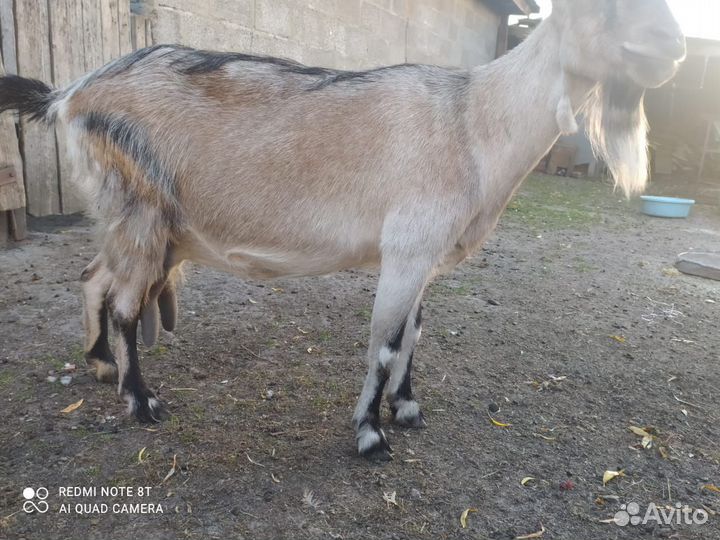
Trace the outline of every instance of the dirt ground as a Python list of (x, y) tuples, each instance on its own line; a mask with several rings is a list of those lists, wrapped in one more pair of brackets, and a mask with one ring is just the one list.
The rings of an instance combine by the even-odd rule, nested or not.
[[(395, 453), (393, 462), (375, 465), (356, 457), (350, 417), (365, 374), (364, 357), (376, 276), (356, 271), (312, 279), (253, 282), (190, 266), (181, 298), (181, 318), (175, 335), (163, 334), (159, 345), (143, 352), (142, 366), (150, 386), (157, 388), (172, 417), (148, 429), (126, 418), (114, 388), (94, 382), (84, 366), (78, 275), (94, 254), (88, 222), (36, 221), (29, 241), (0, 253), (0, 538), (51, 539), (164, 538), (231, 539), (512, 539), (543, 531), (541, 539), (591, 540), (659, 538), (720, 539), (720, 453), (720, 283), (677, 274), (671, 267), (678, 253), (691, 249), (720, 250), (720, 209), (698, 206), (689, 220), (673, 221), (645, 217), (602, 182), (534, 176), (513, 203), (486, 248), (451, 274), (436, 281), (426, 294), (423, 336), (416, 354), (415, 388), (429, 425), (424, 431), (385, 427)], [(677, 502), (710, 515), (706, 524), (621, 525), (606, 522), (629, 503), (674, 508)], [(23, 511), (25, 487), (46, 487), (31, 501), (46, 513)], [(160, 504), (164, 513), (122, 513), (136, 503)], [(134, 487), (133, 495), (103, 496), (100, 487)], [(74, 497), (62, 487), (97, 487), (97, 494)], [(647, 449), (629, 426), (645, 429)], [(465, 509), (476, 509), (463, 528), (460, 517)], [(623, 471), (603, 486), (604, 471)], [(60, 411), (81, 399), (83, 403), (73, 413)]]

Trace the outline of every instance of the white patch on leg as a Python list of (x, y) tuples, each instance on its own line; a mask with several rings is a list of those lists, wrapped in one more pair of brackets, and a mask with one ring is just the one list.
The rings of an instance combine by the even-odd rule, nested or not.
[(159, 400), (153, 397), (152, 397), (148, 399), (148, 405), (150, 409), (154, 412), (161, 408), (161, 404)]
[(127, 404), (127, 415), (134, 415), (137, 409), (138, 405), (137, 401), (131, 393), (124, 393), (123, 398)]
[(401, 423), (412, 423), (420, 416), (420, 407), (416, 400), (407, 401), (409, 400), (399, 400), (394, 404), (397, 409), (395, 416), (395, 421)]
[(382, 367), (386, 369), (390, 365), (396, 360), (398, 356), (398, 352), (392, 351), (388, 346), (383, 346), (379, 353), (379, 362)]
[(381, 441), (381, 434), (375, 431), (369, 423), (365, 423), (360, 428), (357, 433), (358, 450), (360, 454), (362, 454), (374, 447)]

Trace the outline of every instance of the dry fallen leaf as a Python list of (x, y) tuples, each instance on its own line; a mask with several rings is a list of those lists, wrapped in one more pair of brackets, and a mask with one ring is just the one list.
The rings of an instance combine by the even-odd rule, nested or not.
[(645, 428), (645, 429), (634, 426), (629, 426), (628, 429), (638, 436), (642, 437), (641, 445), (644, 449), (648, 449), (652, 447), (655, 436), (649, 431), (657, 431), (653, 428)]
[(618, 477), (622, 477), (626, 475), (625, 474), (623, 470), (617, 471), (612, 471), (608, 470), (604, 472), (603, 477), (603, 485), (605, 485), (614, 479)]
[(624, 343), (626, 342), (626, 338), (624, 336), (616, 335), (611, 335), (609, 337), (620, 343)]
[(177, 461), (177, 454), (175, 454), (173, 458), (173, 463), (171, 468), (164, 478), (161, 482), (162, 485), (164, 483), (176, 473)]
[(80, 400), (72, 404), (61, 410), (61, 413), (66, 413), (64, 414), (70, 413), (76, 410), (84, 403), (84, 399), (81, 398)]
[(460, 520), (461, 526), (463, 529), (467, 528), (467, 523), (468, 517), (470, 513), (476, 513), (478, 510), (475, 508), (468, 508), (461, 513)]
[(144, 461), (144, 457), (146, 449), (146, 447), (144, 447), (139, 451), (138, 456), (138, 463), (142, 464)]
[(384, 492), (383, 495), (383, 499), (390, 507), (390, 504), (395, 505), (393, 506), (399, 507), (399, 504), (397, 502), (396, 495), (396, 491), (394, 491), (390, 493), (388, 492)]
[(504, 423), (500, 422), (495, 419), (488, 413), (488, 416), (494, 426), (503, 428), (510, 427), (513, 425), (509, 423)]
[(720, 493), (720, 488), (713, 484), (707, 484), (702, 486), (701, 490), (705, 490), (717, 493)]
[(534, 481), (536, 479), (533, 477), (526, 477), (521, 480), (521, 485), (525, 486), (526, 485), (530, 482)]
[(546, 530), (541, 522), (541, 529), (538, 531), (534, 533), (526, 535), (516, 537), (516, 540), (528, 540), (542, 537), (544, 533)]
[(641, 437), (652, 437), (652, 436), (649, 432), (644, 429), (634, 426), (629, 426), (628, 429), (637, 435)]

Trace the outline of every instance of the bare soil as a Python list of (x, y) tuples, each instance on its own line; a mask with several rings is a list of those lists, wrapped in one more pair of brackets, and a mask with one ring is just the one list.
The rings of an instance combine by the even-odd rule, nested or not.
[[(327, 539), (511, 539), (545, 530), (540, 539), (720, 539), (720, 470), (720, 283), (674, 273), (675, 255), (688, 249), (720, 250), (720, 209), (698, 206), (688, 221), (647, 218), (602, 182), (534, 176), (516, 198), (484, 251), (432, 285), (426, 295), (424, 330), (416, 355), (415, 388), (429, 425), (425, 430), (404, 430), (385, 424), (395, 459), (387, 464), (372, 464), (356, 457), (350, 417), (365, 374), (364, 358), (376, 276), (356, 271), (312, 279), (248, 282), (203, 268), (189, 267), (181, 298), (181, 319), (175, 335), (163, 334), (159, 345), (142, 353), (144, 375), (166, 403), (171, 420), (148, 428), (127, 418), (113, 387), (96, 383), (84, 367), (78, 275), (95, 253), (89, 222), (65, 219), (36, 221), (29, 240), (0, 254), (0, 538), (53, 539), (164, 538)], [(605, 522), (628, 503), (674, 508), (676, 502), (710, 513), (707, 524), (620, 525)], [(47, 487), (48, 512), (24, 512), (23, 487)], [(152, 487), (148, 496), (101, 497), (101, 486)], [(163, 514), (120, 513), (122, 503), (162, 504)], [(98, 487), (96, 496), (60, 495), (65, 486)], [(647, 449), (629, 427), (645, 428), (652, 437)], [(623, 472), (603, 486), (603, 474), (609, 470)], [(83, 403), (73, 412), (60, 411), (81, 399)], [(461, 526), (460, 515), (471, 507), (466, 527)]]

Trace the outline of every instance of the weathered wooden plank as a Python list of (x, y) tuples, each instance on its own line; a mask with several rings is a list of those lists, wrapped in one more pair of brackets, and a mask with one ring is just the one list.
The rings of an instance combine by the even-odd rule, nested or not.
[(135, 15), (131, 15), (131, 34), (133, 50), (141, 49), (147, 46), (146, 39), (146, 21), (145, 17)]
[(103, 53), (103, 34), (102, 3), (97, 0), (77, 0), (82, 2), (84, 49), (85, 72), (97, 69), (105, 64)]
[[(56, 87), (65, 87), (80, 77), (85, 73), (83, 23), (82, 4), (76, 0), (54, 0), (49, 3), (50, 8), (51, 48), (53, 67), (54, 83)], [(81, 211), (86, 207), (84, 198), (73, 179), (73, 169), (67, 155), (66, 133), (63, 126), (58, 126), (56, 130), (59, 170), (59, 184), (60, 188), (62, 213), (67, 214)]]
[(6, 72), (10, 74), (17, 74), (17, 65), (15, 23), (13, 0), (0, 0), (0, 32), (2, 40), (2, 54)]
[(15, 241), (20, 241), (25, 239), (27, 235), (26, 214), (25, 208), (19, 208), (17, 209), (8, 211), (10, 220), (10, 227), (11, 235)]
[(8, 244), (10, 237), (10, 220), (8, 211), (0, 211), (0, 247), (4, 247)]
[(156, 44), (153, 38), (152, 26), (153, 22), (152, 23), (152, 18), (147, 18), (145, 22), (145, 28), (146, 36), (145, 38), (146, 46), (151, 46)]
[(103, 61), (106, 63), (120, 56), (119, 19), (118, 0), (99, 0), (102, 22), (102, 35)]
[[(45, 126), (22, 119), (20, 123), (22, 142), (25, 180), (28, 210), (31, 214), (39, 216), (60, 213), (60, 195), (58, 185), (57, 156), (55, 134)], [(50, 34), (48, 10), (48, 3), (35, 0), (15, 0), (15, 9), (17, 36), (17, 59), (19, 75), (38, 79), (48, 82), (52, 80), (51, 58), (49, 38)]]
[[(0, 177), (0, 211), (12, 210), (20, 208), (24, 209), (26, 202), (22, 170), (22, 163), (16, 131), (14, 117), (9, 111), (0, 115), (0, 169), (3, 173)], [(2, 60), (0, 57), (0, 75), (4, 75)]]
[(131, 41), (131, 33), (130, 26), (131, 22), (130, 11), (130, 4), (129, 0), (118, 0), (117, 2), (119, 26), (118, 29), (120, 49), (120, 55), (124, 55), (130, 53), (133, 49)]

